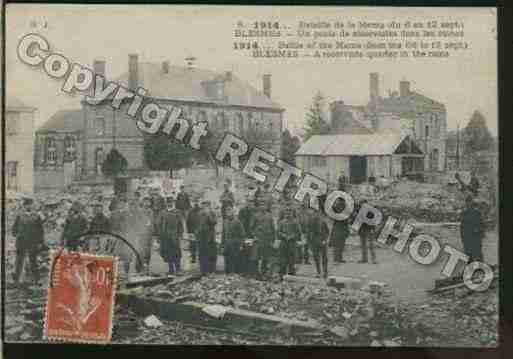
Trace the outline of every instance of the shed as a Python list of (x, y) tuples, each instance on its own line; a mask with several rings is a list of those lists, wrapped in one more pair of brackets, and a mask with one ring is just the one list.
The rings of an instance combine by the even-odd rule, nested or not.
[(332, 182), (337, 180), (342, 172), (349, 178), (351, 183), (360, 183), (371, 177), (377, 178), (382, 177), (386, 178), (403, 176), (409, 173), (423, 170), (423, 164), (424, 154), (409, 135), (394, 133), (381, 133), (379, 134), (353, 134), (319, 135), (313, 136), (305, 142), (295, 154), (296, 164), (304, 170)]

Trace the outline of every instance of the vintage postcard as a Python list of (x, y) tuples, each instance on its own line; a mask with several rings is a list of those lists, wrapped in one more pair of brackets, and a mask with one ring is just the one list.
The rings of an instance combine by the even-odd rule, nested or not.
[(308, 345), (382, 347), (496, 347), (498, 343), (498, 242), (498, 149), (497, 16), (495, 8), (209, 6), (91, 5), (7, 4), (5, 16), (5, 163), (4, 322), (4, 342), (76, 342), (122, 344)]

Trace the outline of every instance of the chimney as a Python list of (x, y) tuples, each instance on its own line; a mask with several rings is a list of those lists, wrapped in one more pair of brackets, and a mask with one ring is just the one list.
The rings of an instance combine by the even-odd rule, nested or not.
[(375, 72), (371, 73), (370, 74), (370, 101), (373, 105), (376, 103), (379, 97), (379, 74)]
[(405, 80), (401, 80), (399, 84), (399, 90), (400, 96), (403, 97), (408, 96), (410, 93), (410, 82)]
[(165, 61), (163, 62), (162, 63), (162, 73), (167, 74), (169, 73), (170, 64), (169, 61)]
[(129, 72), (128, 85), (129, 89), (134, 91), (137, 89), (138, 85), (138, 55), (136, 54), (129, 54), (129, 59), (128, 68)]
[(226, 71), (225, 74), (225, 80), (227, 81), (231, 81), (232, 79), (232, 72), (230, 71)]
[(346, 109), (344, 102), (345, 101), (339, 100), (330, 103), (329, 108), (330, 106), (330, 115), (329, 122), (333, 131), (338, 134), (343, 127), (343, 115)]
[(93, 71), (95, 75), (100, 75), (105, 76), (105, 64), (106, 64), (105, 60), (95, 59), (93, 62)]
[(263, 93), (269, 98), (271, 98), (271, 74), (264, 74), (263, 77)]

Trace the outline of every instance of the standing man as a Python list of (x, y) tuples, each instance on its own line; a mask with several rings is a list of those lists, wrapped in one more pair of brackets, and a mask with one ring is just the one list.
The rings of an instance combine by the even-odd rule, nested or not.
[[(94, 232), (110, 232), (110, 222), (103, 212), (103, 204), (99, 201), (93, 202), (93, 216), (89, 224), (89, 231)], [(89, 248), (95, 252), (99, 252), (106, 247), (106, 243), (101, 243), (99, 236), (95, 235), (91, 240)]]
[[(183, 185), (181, 186), (180, 187), (180, 191), (177, 196), (176, 201), (176, 207), (180, 212), (185, 221), (186, 221), (188, 213), (191, 208), (191, 204), (189, 195), (188, 194), (185, 190), (185, 186)], [(187, 232), (191, 231), (187, 227)]]
[[(345, 247), (346, 241), (350, 233), (348, 219), (343, 221), (333, 221), (333, 228), (332, 228), (330, 241), (334, 249), (334, 263), (340, 264), (341, 263), (345, 263), (345, 260), (343, 258), (343, 254)], [(335, 212), (340, 212), (344, 210), (345, 202), (340, 197), (334, 207)]]
[(308, 202), (305, 201), (305, 205), (301, 207), (296, 211), (301, 232), (301, 243), (297, 247), (297, 264), (310, 264), (309, 259), (309, 247), (307, 237), (307, 228), (309, 219), (311, 215), (309, 207)]
[(39, 285), (39, 279), (38, 256), (44, 243), (44, 230), (42, 221), (39, 215), (36, 214), (33, 208), (33, 198), (23, 198), (23, 212), (16, 217), (12, 230), (12, 234), (16, 239), (16, 249), (15, 270), (13, 277), (15, 285), (18, 285), (26, 257), (28, 256), (34, 284)]
[[(188, 232), (194, 234), (197, 230), (199, 226), (200, 222), (201, 209), (198, 204), (198, 201), (194, 201), (193, 207), (189, 212), (187, 218), (186, 224)], [(197, 253), (197, 238), (192, 238), (190, 241), (190, 245), (191, 259), (192, 263), (196, 263)]]
[[(359, 263), (368, 263), (368, 251), (371, 255), (371, 260), (373, 264), (377, 264), (375, 251), (374, 246), (374, 226), (369, 225), (363, 222), (358, 231), (358, 234), (360, 238), (361, 249), (362, 253), (362, 257)], [(359, 213), (360, 207), (367, 205), (367, 200), (362, 200), (360, 204), (354, 213)]]
[[(123, 194), (118, 196), (116, 201), (113, 202), (111, 207), (112, 209), (110, 220), (111, 222), (110, 226), (112, 232), (119, 235), (135, 247), (137, 249), (137, 244), (135, 243), (135, 239), (131, 230), (134, 220), (131, 212), (129, 208), (128, 202), (125, 194)], [(112, 253), (120, 258), (123, 267), (124, 273), (128, 278), (130, 269), (134, 254), (131, 248), (125, 243), (119, 240), (114, 240), (112, 243)]]
[[(326, 279), (328, 275), (328, 269), (327, 246), (329, 238), (329, 230), (328, 226), (324, 220), (321, 212), (311, 208), (306, 225), (306, 231), (307, 241), (313, 255), (318, 278), (322, 276)], [(321, 269), (321, 264), (322, 266), (322, 272)]]
[(181, 252), (181, 248), (180, 244), (183, 234), (183, 225), (181, 216), (175, 208), (175, 203), (173, 197), (168, 197), (166, 200), (166, 210), (161, 213), (156, 224), (156, 231), (160, 244), (160, 254), (164, 261), (168, 264), (169, 270), (169, 274), (174, 274), (180, 272)]
[(484, 231), (481, 213), (472, 197), (473, 196), (466, 196), (466, 206), (461, 215), (460, 234), (461, 236), (465, 254), (469, 257), (469, 262), (476, 261), (483, 261), (482, 248), (482, 241), (484, 237)]
[(293, 211), (289, 206), (283, 210), (284, 218), (279, 221), (278, 226), (278, 231), (277, 235), (279, 243), (280, 269), (280, 276), (282, 277), (286, 274), (295, 275), (295, 258), (296, 244), (301, 238), (301, 233), (298, 222), (293, 216)]
[(258, 205), (253, 228), (253, 233), (256, 240), (257, 252), (257, 271), (261, 274), (266, 276), (268, 269), (273, 250), (272, 246), (275, 239), (275, 226), (271, 211), (271, 204), (263, 202)]
[(151, 203), (151, 199), (148, 197), (143, 197), (143, 206), (139, 209), (138, 230), (139, 234), (138, 239), (139, 244), (138, 248), (142, 263), (138, 262), (137, 269), (138, 272), (144, 271), (148, 275), (149, 270), (153, 245), (153, 237), (155, 233), (154, 216)]
[(203, 209), (200, 213), (200, 219), (198, 227), (195, 232), (195, 236), (197, 241), (200, 266), (200, 270), (202, 274), (206, 274), (215, 272), (217, 260), (217, 244), (215, 240), (217, 219), (215, 214), (211, 207), (210, 201), (206, 200), (201, 203), (203, 208)]
[(338, 179), (338, 190), (343, 191), (345, 191), (347, 186), (347, 178), (345, 175), (344, 171), (341, 171), (340, 175)]
[(87, 232), (89, 225), (88, 221), (83, 214), (83, 208), (81, 202), (75, 201), (72, 205), (67, 218), (65, 222), (61, 239), (61, 245), (70, 251), (77, 251), (81, 246), (79, 236)]
[(241, 249), (246, 235), (242, 224), (234, 215), (233, 206), (228, 205), (225, 209), (226, 210), (225, 229), (225, 242), (224, 253), (225, 271), (227, 274), (232, 273), (241, 273), (241, 266), (243, 259), (241, 255)]
[[(256, 210), (253, 201), (248, 197), (246, 200), (246, 205), (242, 208), (240, 210), (238, 214), (238, 218), (244, 229), (247, 238), (253, 238), (253, 228), (255, 220), (255, 214)], [(257, 267), (256, 264), (257, 257), (256, 256), (256, 247), (253, 245), (249, 245), (243, 244), (240, 255), (241, 255), (240, 266), (240, 271), (244, 273), (252, 274), (256, 274)]]
[(233, 207), (235, 203), (234, 196), (234, 194), (230, 191), (230, 187), (229, 183), (225, 183), (224, 186), (224, 191), (220, 197), (221, 207), (222, 218), (224, 219), (226, 215), (226, 208), (229, 206)]

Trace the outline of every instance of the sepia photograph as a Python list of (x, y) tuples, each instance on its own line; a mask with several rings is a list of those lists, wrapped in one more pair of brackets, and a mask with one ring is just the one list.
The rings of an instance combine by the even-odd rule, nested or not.
[(4, 145), (3, 302), (4, 343), (55, 343), (197, 345), (253, 345), (367, 347), (494, 348), (499, 345), (499, 181), (497, 19), (496, 8), (274, 6), (6, 4), (5, 11)]

